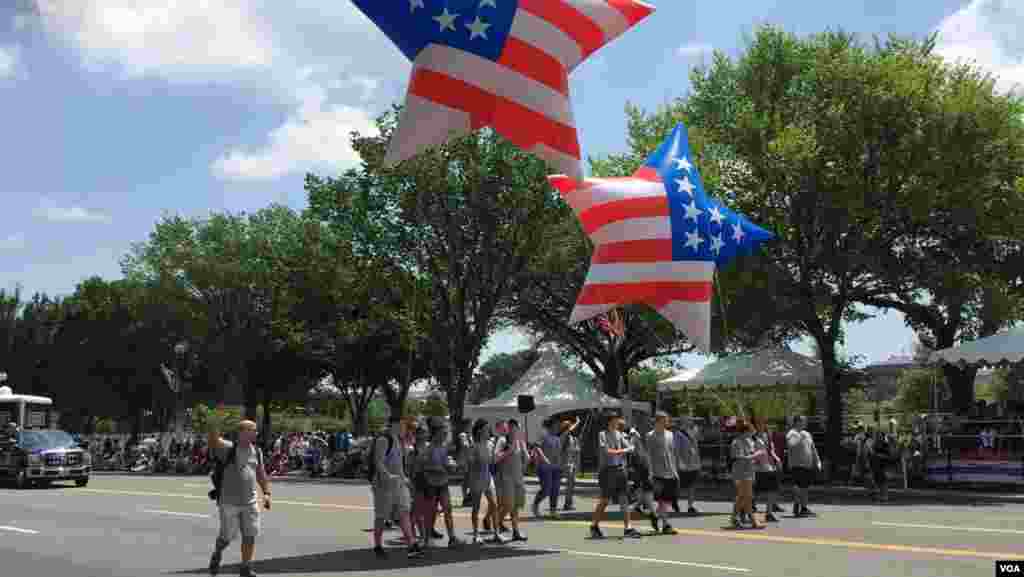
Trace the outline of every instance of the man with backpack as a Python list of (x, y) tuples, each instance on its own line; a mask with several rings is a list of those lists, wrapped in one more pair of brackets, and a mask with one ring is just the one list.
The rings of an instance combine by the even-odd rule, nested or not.
[(262, 490), (264, 507), (269, 510), (271, 505), (270, 480), (264, 468), (262, 451), (254, 444), (258, 434), (256, 422), (244, 420), (239, 423), (237, 444), (225, 440), (215, 428), (208, 433), (208, 443), (212, 455), (216, 460), (213, 476), (214, 488), (208, 496), (218, 504), (220, 529), (209, 565), (210, 575), (219, 574), (223, 551), (241, 533), (241, 577), (255, 577), (251, 565), (255, 548), (255, 540), (260, 531), (260, 511), (257, 486)]
[(401, 529), (409, 548), (408, 553), (409, 558), (418, 558), (423, 556), (423, 551), (416, 542), (412, 531), (410, 515), (411, 511), (411, 497), (409, 483), (405, 473), (402, 434), (402, 423), (400, 419), (393, 417), (390, 423), (390, 430), (384, 435), (378, 435), (373, 441), (368, 468), (368, 478), (373, 487), (375, 520), (373, 535), (374, 539), (374, 551), (378, 558), (386, 558), (386, 553), (382, 546), (385, 523), (396, 515), (399, 517)]

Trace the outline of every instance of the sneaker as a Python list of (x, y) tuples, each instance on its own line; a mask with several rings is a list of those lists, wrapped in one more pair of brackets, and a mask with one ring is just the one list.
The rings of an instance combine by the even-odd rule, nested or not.
[(665, 522), (662, 528), (661, 533), (664, 535), (677, 535), (678, 531), (673, 528), (668, 522)]
[(687, 511), (688, 515), (693, 516), (699, 516), (700, 512), (695, 508), (696, 507), (690, 506)]
[(591, 538), (596, 539), (604, 539), (605, 537), (603, 533), (597, 525), (592, 525), (590, 528), (590, 534)]
[(220, 567), (222, 558), (222, 554), (219, 552), (214, 552), (211, 557), (208, 568), (210, 575), (215, 576), (219, 574)]
[(251, 567), (252, 566), (244, 565), (240, 568), (239, 577), (259, 577), (255, 572)]
[(801, 515), (805, 517), (817, 517), (817, 514), (806, 507), (804, 507), (802, 511)]
[(487, 540), (487, 543), (492, 544), (499, 544), (497, 545), (505, 544), (505, 540), (499, 535), (495, 534), (491, 538)]
[(775, 504), (772, 508), (772, 512), (775, 513), (780, 513), (785, 512), (783, 508), (777, 504)]
[(629, 528), (624, 531), (624, 538), (635, 538), (639, 539), (643, 536), (637, 530), (633, 528)]
[(526, 542), (527, 538), (517, 531), (516, 531), (514, 532), (513, 533), (512, 540), (518, 542)]
[(499, 525), (499, 533), (504, 534), (506, 534), (510, 532), (510, 530), (507, 526), (503, 525)]
[(681, 509), (679, 504), (677, 503), (679, 502), (673, 502), (672, 504), (672, 508), (674, 512), (678, 514), (681, 513)]
[(794, 503), (792, 511), (793, 511), (793, 516), (798, 518), (801, 514), (801, 509), (799, 504), (795, 503)]
[(385, 550), (382, 546), (375, 546), (373, 550), (375, 556), (379, 559), (387, 559), (387, 554)]
[(767, 513), (765, 516), (765, 521), (775, 523), (779, 522), (778, 520), (773, 513)]
[(456, 538), (454, 537), (450, 537), (448, 543), (448, 547), (451, 549), (456, 549), (462, 545), (462, 542)]
[(570, 504), (568, 504), (563, 507), (563, 511), (570, 512), (570, 511), (574, 511), (576, 510), (574, 506)]
[(431, 538), (436, 540), (441, 539), (445, 536), (444, 535), (435, 529), (431, 531)]
[(418, 558), (422, 558), (424, 555), (422, 548), (417, 544), (410, 547), (408, 551), (408, 558), (413, 559)]
[(730, 527), (733, 529), (743, 529), (744, 525), (740, 521), (740, 519), (736, 516), (732, 516), (730, 520)]

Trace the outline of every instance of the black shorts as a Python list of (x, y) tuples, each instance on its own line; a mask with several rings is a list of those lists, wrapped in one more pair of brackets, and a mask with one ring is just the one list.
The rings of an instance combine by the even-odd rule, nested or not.
[(599, 473), (599, 484), (601, 491), (601, 498), (616, 501), (621, 501), (625, 499), (628, 487), (627, 475), (625, 469), (620, 467), (609, 467), (602, 469)]
[(778, 473), (774, 471), (766, 472), (756, 472), (754, 491), (758, 493), (771, 493), (778, 492), (779, 488), (779, 484)]
[(630, 480), (644, 492), (654, 492), (654, 485), (652, 484), (649, 470), (646, 466), (640, 465), (634, 465), (630, 474)]
[(661, 502), (670, 502), (675, 501), (678, 497), (678, 480), (673, 478), (669, 479), (654, 478), (653, 483), (655, 500)]
[(795, 467), (791, 469), (792, 479), (796, 486), (802, 489), (807, 488), (812, 484), (816, 476), (816, 470), (811, 468), (799, 467)]
[(431, 499), (439, 499), (449, 495), (448, 487), (447, 485), (437, 486), (433, 486), (428, 483), (424, 485), (421, 493), (424, 498)]
[(422, 496), (425, 495), (428, 485), (425, 475), (422, 473), (417, 473), (413, 478), (413, 485), (415, 493)]
[(688, 489), (694, 485), (700, 472), (695, 470), (689, 471), (679, 470), (678, 472), (679, 478), (679, 489)]

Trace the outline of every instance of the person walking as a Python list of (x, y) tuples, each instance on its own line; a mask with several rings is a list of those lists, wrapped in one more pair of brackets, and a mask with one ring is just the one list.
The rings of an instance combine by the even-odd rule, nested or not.
[(574, 497), (580, 460), (580, 446), (577, 434), (580, 421), (577, 416), (574, 422), (562, 421), (561, 445), (562, 453), (561, 459), (566, 485), (563, 511), (574, 511)]
[(494, 462), (493, 448), (488, 444), (489, 430), (488, 422), (483, 419), (479, 419), (474, 423), (472, 431), (473, 447), (470, 454), (469, 465), (470, 486), (471, 490), (470, 503), (472, 507), (471, 519), (473, 527), (473, 544), (480, 544), (479, 531), (479, 516), (482, 499), (486, 499), (487, 508), (487, 516), (490, 520), (490, 526), (494, 536), (488, 542), (499, 544), (504, 542), (499, 533), (498, 528), (499, 522), (494, 481), (491, 471), (491, 466)]
[(558, 498), (560, 489), (562, 472), (561, 461), (561, 442), (559, 421), (552, 418), (546, 425), (547, 431), (538, 448), (536, 455), (539, 460), (537, 468), (541, 489), (535, 497), (532, 509), (534, 517), (540, 518), (540, 506), (546, 496), (549, 500), (549, 514), (552, 518), (558, 515)]
[[(432, 417), (429, 422), (430, 443), (422, 453), (420, 463), (424, 483), (425, 511), (428, 517), (424, 524), (431, 528), (435, 527), (437, 514), (439, 510), (443, 513), (448, 537), (449, 548), (456, 548), (461, 544), (455, 535), (451, 501), (449, 489), (447, 430), (444, 420), (439, 417)], [(432, 531), (425, 543), (429, 547), (432, 540), (440, 537)]]
[(375, 522), (373, 536), (375, 554), (380, 558), (387, 557), (382, 542), (386, 523), (397, 516), (403, 535), (408, 547), (408, 557), (417, 558), (424, 556), (422, 549), (416, 542), (411, 524), (411, 497), (403, 461), (403, 422), (398, 418), (393, 418), (386, 434), (378, 436), (373, 443), (371, 457), (374, 463), (374, 506)]
[(779, 522), (774, 514), (777, 506), (779, 486), (778, 472), (781, 468), (781, 459), (778, 457), (767, 421), (763, 418), (758, 418), (756, 424), (757, 431), (754, 438), (756, 448), (764, 453), (763, 457), (755, 462), (755, 483), (754, 492), (757, 497), (764, 499), (766, 508), (765, 522)]
[(624, 538), (640, 538), (640, 533), (631, 527), (630, 510), (627, 494), (627, 476), (624, 458), (633, 450), (621, 429), (625, 427), (622, 417), (614, 416), (609, 418), (606, 430), (600, 432), (598, 437), (599, 483), (601, 491), (600, 498), (595, 508), (590, 534), (593, 539), (603, 539), (604, 535), (599, 527), (610, 501), (614, 500), (618, 502), (623, 513), (624, 523)]
[(669, 415), (662, 411), (656, 411), (654, 430), (647, 434), (646, 446), (650, 464), (650, 474), (652, 479), (654, 498), (657, 503), (657, 509), (652, 511), (654, 528), (656, 532), (660, 529), (662, 534), (673, 535), (678, 533), (671, 525), (668, 520), (668, 509), (677, 498), (678, 492), (678, 470), (673, 433), (668, 429)]
[(736, 490), (736, 498), (731, 519), (732, 527), (736, 529), (743, 528), (742, 519), (747, 518), (752, 529), (764, 528), (754, 518), (752, 508), (752, 493), (755, 474), (754, 469), (754, 461), (764, 456), (764, 451), (758, 449), (753, 438), (755, 430), (754, 425), (745, 419), (739, 418), (737, 424), (737, 428), (741, 433), (731, 442), (731, 455), (733, 460), (732, 471), (732, 476)]
[(519, 523), (519, 513), (525, 505), (526, 497), (525, 480), (524, 476), (529, 456), (529, 452), (523, 435), (516, 420), (512, 419), (507, 422), (507, 435), (499, 438), (495, 450), (497, 466), (499, 473), (498, 479), (501, 487), (498, 491), (500, 497), (498, 517), (503, 520), (506, 516), (510, 516), (512, 528), (512, 540), (523, 542), (527, 540), (521, 533)]
[(208, 444), (214, 457), (218, 460), (223, 471), (219, 486), (210, 495), (217, 500), (220, 528), (208, 568), (211, 575), (219, 574), (224, 551), (237, 536), (241, 533), (241, 563), (240, 576), (252, 577), (256, 575), (251, 566), (255, 551), (255, 540), (259, 536), (261, 514), (257, 486), (262, 491), (264, 508), (269, 510), (271, 506), (271, 490), (269, 478), (264, 468), (262, 452), (254, 443), (258, 435), (256, 422), (244, 420), (239, 423), (237, 444), (224, 439), (215, 427), (208, 432)]
[[(686, 491), (688, 502), (687, 513), (691, 516), (696, 516), (700, 513), (695, 507), (696, 485), (702, 466), (702, 462), (698, 437), (698, 430), (691, 419), (685, 418), (679, 420), (673, 433), (675, 446), (680, 491)], [(677, 498), (673, 503), (673, 508), (676, 512), (680, 512)]]
[(792, 429), (787, 433), (786, 440), (789, 464), (794, 483), (794, 501), (793, 514), (797, 517), (817, 516), (808, 507), (809, 488), (822, 466), (812, 435), (806, 430), (807, 420), (805, 416), (798, 416), (794, 421)]

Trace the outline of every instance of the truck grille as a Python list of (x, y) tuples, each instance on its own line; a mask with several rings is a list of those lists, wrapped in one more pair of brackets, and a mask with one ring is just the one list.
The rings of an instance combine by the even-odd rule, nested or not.
[(78, 453), (69, 453), (65, 455), (65, 464), (71, 466), (77, 465), (81, 463), (82, 455)]
[(63, 455), (56, 454), (46, 455), (46, 466), (61, 466), (63, 463)]

